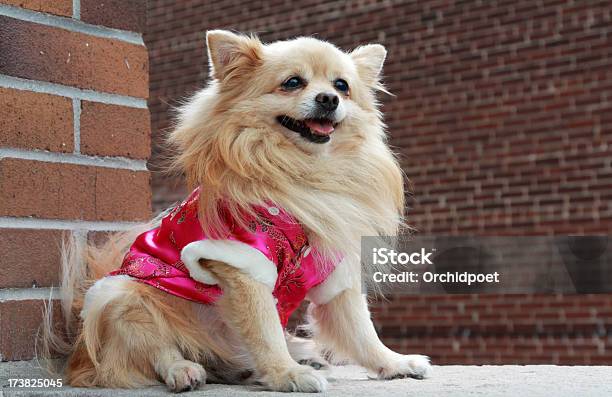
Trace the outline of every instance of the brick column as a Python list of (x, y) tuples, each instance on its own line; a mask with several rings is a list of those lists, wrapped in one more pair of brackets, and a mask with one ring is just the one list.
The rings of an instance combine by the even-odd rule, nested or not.
[(62, 233), (76, 233), (84, 239), (89, 232), (121, 230), (150, 217), (150, 187), (146, 161), (150, 153), (150, 126), (147, 106), (148, 88), (148, 56), (140, 33), (145, 26), (146, 9), (144, 0), (124, 1), (59, 0), (55, 1), (0, 0), (0, 361), (32, 359), (34, 352), (34, 336), (40, 324), (44, 299), (58, 294), (50, 288), (59, 284), (59, 247)]

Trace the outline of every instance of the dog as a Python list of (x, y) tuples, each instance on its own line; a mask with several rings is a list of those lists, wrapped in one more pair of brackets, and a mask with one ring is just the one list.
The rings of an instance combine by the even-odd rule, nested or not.
[[(74, 340), (67, 349), (66, 377), (69, 385), (83, 387), (135, 388), (164, 383), (174, 392), (192, 390), (206, 383), (257, 384), (274, 391), (323, 392), (328, 385), (323, 371), (315, 370), (329, 366), (323, 354), (330, 360), (350, 360), (386, 380), (401, 377), (426, 378), (432, 370), (427, 356), (403, 355), (390, 350), (378, 339), (361, 286), (360, 236), (395, 235), (404, 222), (404, 179), (398, 161), (386, 143), (385, 128), (375, 94), (384, 90), (380, 73), (387, 53), (381, 44), (364, 45), (347, 54), (328, 42), (307, 37), (264, 44), (258, 38), (215, 29), (206, 35), (211, 81), (180, 107), (169, 141), (176, 151), (172, 165), (184, 173), (192, 193), (186, 200), (143, 227), (111, 237), (103, 246), (87, 245), (76, 236), (63, 250), (62, 308)], [(312, 339), (296, 338), (283, 330), (289, 316), (304, 299), (310, 302), (307, 317)]]

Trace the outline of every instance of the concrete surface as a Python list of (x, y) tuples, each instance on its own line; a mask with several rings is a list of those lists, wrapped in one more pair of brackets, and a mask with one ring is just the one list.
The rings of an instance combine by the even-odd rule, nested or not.
[[(329, 374), (330, 386), (324, 396), (352, 397), (413, 396), (423, 397), (456, 396), (482, 396), (486, 397), (503, 396), (521, 397), (542, 396), (568, 397), (605, 396), (612, 396), (612, 366), (559, 366), (539, 365), (537, 366), (435, 366), (433, 377), (425, 380), (403, 379), (388, 381), (368, 380), (365, 370), (354, 366), (334, 367)], [(46, 378), (33, 362), (13, 362), (0, 364), (0, 397), (17, 396), (87, 396), (91, 397), (170, 396), (163, 386), (137, 390), (83, 389), (65, 387), (58, 389), (8, 389), (8, 378)], [(261, 391), (253, 387), (218, 385), (205, 385), (200, 390), (181, 394), (186, 397), (215, 396), (227, 397), (240, 396), (258, 396), (262, 397), (281, 396), (286, 397), (299, 395)], [(303, 396), (312, 394), (298, 394)]]

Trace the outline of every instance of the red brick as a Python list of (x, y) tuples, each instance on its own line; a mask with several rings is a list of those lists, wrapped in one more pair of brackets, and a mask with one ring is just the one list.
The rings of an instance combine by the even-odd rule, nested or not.
[(0, 15), (0, 54), (0, 73), (28, 79), (41, 80), (89, 89), (144, 98), (148, 97), (148, 60), (146, 47), (111, 39), (106, 39), (23, 21)]
[(151, 205), (150, 180), (148, 172), (138, 172), (116, 169), (108, 169), (103, 171), (100, 167), (97, 172), (97, 178), (95, 187), (96, 205), (96, 213), (99, 220), (125, 220), (138, 221), (149, 220), (151, 213)]
[(92, 24), (139, 32), (143, 32), (145, 28), (146, 18), (146, 0), (132, 0), (128, 1), (120, 0), (107, 0), (103, 1), (95, 0), (81, 0), (81, 20)]
[(76, 219), (110, 221), (138, 221), (147, 220), (150, 215), (150, 193), (148, 172), (67, 164), (63, 164), (5, 158), (0, 161), (0, 216), (37, 217), (55, 219)]
[(1, 228), (0, 233), (0, 257), (3, 265), (2, 276), (0, 280), (0, 288), (21, 288), (59, 286), (61, 238), (66, 231), (54, 230), (16, 229)]
[(73, 116), (72, 101), (68, 98), (58, 96), (4, 88), (0, 88), (0, 131), (0, 146), (30, 149), (37, 149), (60, 152), (72, 152), (74, 148), (73, 127)]
[[(26, 300), (10, 301), (0, 302), (0, 339), (0, 361), (27, 360), (34, 358), (35, 348), (36, 336), (42, 321), (42, 315), (44, 307), (44, 302), (40, 300)], [(61, 314), (58, 301), (54, 301), (53, 310), (53, 324), (58, 328), (61, 335)]]
[(47, 0), (0, 0), (0, 3), (2, 3), (35, 11), (43, 12), (58, 15), (72, 17), (72, 0), (55, 0), (51, 1)]
[(150, 154), (150, 126), (149, 111), (145, 109), (140, 109), (83, 101), (80, 124), (81, 140), (81, 152), (85, 154), (104, 156), (120, 156), (144, 159), (148, 158)]

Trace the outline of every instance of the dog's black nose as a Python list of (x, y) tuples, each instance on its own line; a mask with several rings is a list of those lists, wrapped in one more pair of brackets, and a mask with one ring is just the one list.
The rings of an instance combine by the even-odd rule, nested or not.
[(320, 107), (327, 111), (333, 111), (337, 109), (339, 102), (339, 98), (336, 94), (330, 93), (319, 93), (315, 98), (315, 100)]

